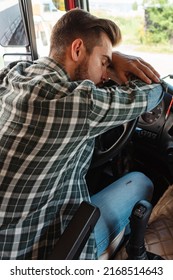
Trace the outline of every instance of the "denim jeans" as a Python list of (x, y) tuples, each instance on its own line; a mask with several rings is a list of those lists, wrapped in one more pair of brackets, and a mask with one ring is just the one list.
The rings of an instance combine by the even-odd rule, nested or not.
[(142, 173), (138, 172), (131, 172), (110, 185), (91, 197), (91, 202), (99, 207), (101, 215), (95, 227), (95, 235), (98, 252), (98, 257), (103, 253), (110, 243), (129, 223), (129, 217), (134, 206), (138, 201), (142, 199), (151, 200), (153, 192), (153, 185), (149, 178)]

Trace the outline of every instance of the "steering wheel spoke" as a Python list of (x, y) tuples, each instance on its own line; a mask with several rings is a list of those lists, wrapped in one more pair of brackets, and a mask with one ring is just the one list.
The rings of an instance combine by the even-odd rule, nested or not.
[[(139, 118), (136, 119), (128, 122), (118, 127), (116, 127), (108, 131), (97, 137), (96, 142), (96, 144), (92, 160), (90, 167), (91, 169), (102, 165), (107, 162), (111, 159), (115, 157), (120, 151), (130, 138), (136, 126), (138, 119)], [(118, 138), (117, 135), (117, 130), (118, 132)]]

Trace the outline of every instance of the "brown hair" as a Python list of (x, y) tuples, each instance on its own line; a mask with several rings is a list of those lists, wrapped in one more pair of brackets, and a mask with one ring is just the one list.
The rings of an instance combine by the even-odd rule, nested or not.
[(102, 32), (106, 33), (112, 44), (114, 46), (121, 41), (121, 32), (118, 26), (112, 21), (108, 19), (99, 18), (90, 14), (90, 13), (80, 9), (74, 9), (69, 11), (60, 18), (57, 22), (53, 28), (51, 36), (50, 47), (50, 52), (55, 49), (59, 56), (63, 54), (67, 46), (69, 46), (75, 39), (80, 38), (84, 41), (85, 46), (88, 53), (92, 53), (93, 47), (100, 44), (100, 38)]

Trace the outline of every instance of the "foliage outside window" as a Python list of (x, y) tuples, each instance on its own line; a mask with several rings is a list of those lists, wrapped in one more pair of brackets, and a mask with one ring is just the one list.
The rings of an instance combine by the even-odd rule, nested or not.
[(172, 45), (173, 43), (173, 5), (169, 4), (169, 1), (157, 1), (157, 3), (158, 4), (154, 4), (156, 1), (144, 1), (147, 2), (151, 2), (151, 4), (146, 5), (145, 10), (145, 38), (146, 42), (151, 43), (164, 43), (168, 42), (168, 44)]

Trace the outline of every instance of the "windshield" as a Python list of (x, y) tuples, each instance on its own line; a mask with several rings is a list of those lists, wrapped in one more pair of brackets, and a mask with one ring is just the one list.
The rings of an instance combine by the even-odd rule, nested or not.
[[(155, 67), (162, 77), (173, 73), (173, 67), (171, 61), (173, 61), (173, 23), (172, 19), (173, 11), (173, 0), (105, 0), (89, 0), (89, 11), (96, 16), (109, 18), (117, 23), (121, 28), (123, 40), (121, 44), (115, 49), (124, 53), (141, 57)], [(21, 21), (20, 8), (17, 1), (7, 0), (0, 0), (0, 28), (0, 37), (1, 41), (0, 52), (0, 68), (4, 66), (3, 55), (4, 53), (17, 52), (23, 52), (27, 45), (28, 41), (25, 31), (25, 26)], [(49, 45), (51, 30), (56, 21), (65, 13), (65, 4), (63, 0), (31, 0), (38, 56), (46, 56), (49, 52)], [(8, 12), (8, 20), (4, 21), (4, 17)], [(18, 59), (12, 56), (9, 60)], [(9, 32), (9, 26), (14, 28)], [(6, 59), (6, 65), (10, 61)], [(10, 10), (14, 12), (10, 15)], [(6, 34), (11, 34), (6, 38)], [(14, 41), (17, 43), (14, 47)], [(13, 21), (15, 25), (10, 23)], [(20, 43), (20, 47), (16, 45)]]
[(121, 45), (115, 49), (125, 53), (141, 57), (154, 66), (163, 77), (169, 73), (173, 73), (173, 66), (171, 62), (173, 59), (173, 23), (172, 19), (173, 11), (173, 0), (136, 0), (137, 1), (131, 0), (98, 0), (100, 1), (90, 0), (90, 12), (97, 16), (109, 18), (117, 23), (120, 27), (122, 31), (122, 37), (123, 37)]

